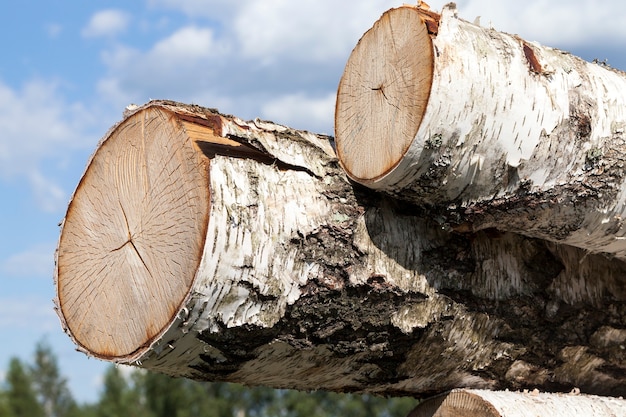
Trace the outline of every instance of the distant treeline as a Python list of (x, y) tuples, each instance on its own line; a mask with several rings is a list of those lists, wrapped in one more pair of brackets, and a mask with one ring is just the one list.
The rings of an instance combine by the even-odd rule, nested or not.
[(78, 404), (68, 387), (67, 380), (60, 372), (55, 354), (47, 343), (41, 342), (36, 345), (33, 363), (26, 363), (16, 358), (10, 359), (5, 377), (0, 386), (0, 417), (217, 417), (324, 417), (328, 416), (357, 417), (405, 417), (417, 402), (410, 398), (384, 398), (367, 395), (338, 394), (319, 391), (313, 392), (304, 392), (257, 387), (250, 388), (235, 384), (211, 382), (198, 382), (140, 370), (122, 373), (119, 367), (112, 365), (105, 371), (103, 387), (97, 402), (92, 404)]

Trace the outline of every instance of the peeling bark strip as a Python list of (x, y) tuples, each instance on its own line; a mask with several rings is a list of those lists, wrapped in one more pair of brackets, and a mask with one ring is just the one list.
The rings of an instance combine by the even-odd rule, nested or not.
[(56, 262), (57, 308), (63, 327), (82, 352), (89, 355), (198, 380), (214, 380), (306, 390), (316, 389), (423, 397), (462, 387), (498, 389), (538, 388), (544, 391), (568, 391), (577, 386), (585, 393), (626, 396), (626, 288), (623, 284), (626, 264), (571, 247), (492, 230), (463, 235), (447, 232), (422, 209), (349, 183), (326, 137), (257, 120), (248, 122), (196, 106), (157, 101), (136, 109), (109, 131), (93, 155), (69, 205), (62, 227)]
[(463, 389), (453, 391), (422, 402), (410, 413), (408, 417), (439, 417), (452, 416), (475, 417), (515, 417), (538, 416), (563, 417), (581, 416), (590, 417), (621, 416), (626, 414), (626, 401), (622, 399), (585, 395), (581, 395), (575, 391), (569, 394), (554, 394), (540, 393), (537, 389), (530, 392), (497, 392), (481, 390), (471, 390)]
[(441, 215), (442, 226), (460, 231), (474, 231), (486, 228), (496, 228), (576, 246), (594, 252), (605, 252), (620, 258), (626, 258), (626, 204), (626, 182), (624, 176), (626, 148), (626, 79), (624, 73), (585, 61), (566, 53), (460, 20), (452, 3), (445, 7), (438, 21), (438, 31), (430, 36), (433, 18), (420, 8), (408, 6), (390, 10), (362, 37), (349, 58), (339, 86), (336, 110), (336, 140), (339, 159), (350, 177), (363, 185), (432, 208)]

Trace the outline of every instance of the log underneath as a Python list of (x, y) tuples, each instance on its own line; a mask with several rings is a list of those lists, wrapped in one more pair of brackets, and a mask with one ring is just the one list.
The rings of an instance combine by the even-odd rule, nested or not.
[(57, 307), (63, 326), (80, 350), (91, 356), (199, 380), (213, 380), (307, 390), (315, 389), (424, 397), (459, 388), (570, 390), (575, 387), (592, 394), (626, 395), (626, 288), (622, 283), (626, 265), (575, 248), (492, 230), (462, 235), (443, 230), (432, 213), (350, 183), (338, 163), (329, 138), (257, 120), (247, 122), (200, 107), (154, 101), (129, 114), (103, 138), (71, 200), (62, 227), (56, 262)]
[(626, 415), (626, 401), (621, 398), (615, 398), (585, 395), (575, 392), (568, 394), (553, 394), (541, 393), (536, 390), (529, 392), (494, 391), (459, 389), (421, 402), (407, 417), (451, 417), (455, 416), (472, 417), (518, 417), (533, 416), (572, 417), (576, 416), (595, 417), (621, 416)]

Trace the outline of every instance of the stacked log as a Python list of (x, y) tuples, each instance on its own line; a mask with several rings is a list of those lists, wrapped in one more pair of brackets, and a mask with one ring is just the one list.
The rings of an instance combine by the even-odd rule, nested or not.
[(154, 369), (175, 376), (310, 390), (314, 389), (423, 397), (456, 388), (569, 390), (576, 386), (588, 393), (623, 396), (626, 334), (620, 327), (625, 315), (624, 263), (578, 249), (493, 229), (463, 235), (443, 230), (432, 213), (350, 183), (338, 164), (329, 138), (257, 120), (247, 122), (196, 106), (156, 101), (136, 109), (108, 133), (95, 152), (69, 204), (57, 250), (56, 277), (58, 311), (66, 331), (83, 352), (102, 359)]
[(464, 388), (423, 404), (464, 402), (495, 403), (486, 390), (580, 391), (586, 394), (622, 396), (626, 386), (626, 295), (622, 216), (622, 170), (625, 76), (562, 52), (464, 22), (450, 5), (440, 15), (420, 7), (406, 6), (386, 12), (363, 37), (350, 57), (338, 89), (335, 139), (260, 120), (246, 121), (204, 107), (157, 100), (129, 111), (101, 140), (69, 204), (57, 249), (55, 275), (57, 309), (63, 328), (82, 352), (100, 359), (143, 367), (175, 376), (285, 388), (429, 397)]
[(520, 392), (457, 389), (421, 402), (407, 417), (441, 417), (452, 416), (475, 417), (507, 417), (540, 416), (563, 417), (579, 416), (594, 417), (623, 415), (625, 404), (624, 399), (586, 395), (582, 395), (576, 390), (570, 393), (552, 394), (542, 393), (537, 390)]
[(496, 228), (582, 248), (594, 253), (604, 252), (619, 258), (626, 258), (626, 230), (621, 219), (626, 218), (626, 184), (624, 176), (626, 145), (626, 75), (620, 71), (585, 61), (568, 53), (526, 41), (518, 37), (475, 25), (458, 18), (451, 3), (434, 19), (437, 25), (425, 23), (433, 20), (432, 12), (409, 6), (390, 10), (363, 36), (349, 58), (338, 89), (335, 124), (338, 157), (351, 179), (364, 185), (439, 211), (442, 225), (462, 232)]

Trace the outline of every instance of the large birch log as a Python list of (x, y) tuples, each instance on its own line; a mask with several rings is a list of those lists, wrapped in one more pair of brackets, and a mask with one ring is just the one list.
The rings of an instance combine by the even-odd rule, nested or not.
[(586, 62), (565, 52), (525, 41), (516, 36), (477, 26), (457, 17), (454, 4), (449, 4), (440, 15), (417, 7), (407, 6), (387, 11), (361, 39), (349, 58), (339, 86), (336, 110), (336, 139), (339, 158), (351, 179), (367, 186), (439, 211), (441, 225), (461, 231), (497, 228), (579, 247), (592, 252), (605, 252), (620, 258), (626, 257), (626, 204), (626, 183), (624, 175), (626, 148), (626, 74), (603, 65)]
[(567, 390), (578, 387), (584, 392), (605, 395), (626, 395), (626, 287), (622, 284), (626, 264), (578, 249), (504, 232), (486, 231), (461, 235), (444, 230), (425, 210), (351, 184), (340, 168), (328, 138), (261, 121), (247, 122), (203, 108), (167, 102), (152, 102), (126, 115), (101, 141), (75, 191), (62, 226), (56, 261), (57, 308), (63, 327), (82, 352), (101, 359), (140, 366), (177, 376), (307, 390), (317, 389), (422, 397), (460, 388)]
[(542, 393), (537, 390), (523, 392), (475, 390), (460, 389), (421, 402), (407, 417), (448, 417), (452, 416), (475, 417), (519, 417), (536, 416), (567, 417), (580, 416), (591, 417), (622, 416), (626, 411), (626, 401), (622, 399), (585, 395), (581, 395), (577, 391), (567, 394), (552, 394)]

